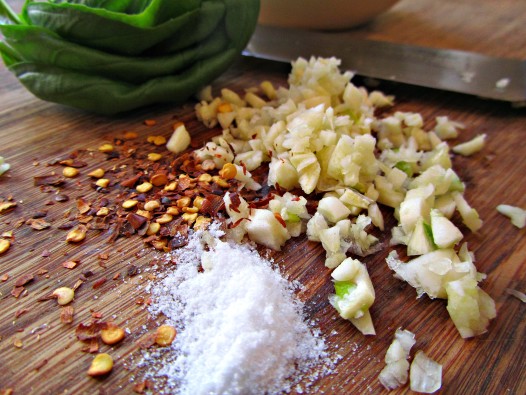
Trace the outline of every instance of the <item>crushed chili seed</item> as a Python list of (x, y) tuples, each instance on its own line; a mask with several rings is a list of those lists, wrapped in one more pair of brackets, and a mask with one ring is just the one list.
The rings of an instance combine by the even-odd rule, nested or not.
[(15, 339), (13, 345), (17, 348), (21, 348), (23, 347), (23, 343), (19, 338)]
[(165, 137), (161, 135), (156, 135), (154, 136), (148, 136), (147, 138), (147, 142), (151, 143), (157, 146), (163, 145), (166, 144), (167, 141)]
[(10, 248), (11, 244), (9, 240), (5, 239), (0, 239), (0, 254), (2, 254), (4, 253)]
[(107, 327), (101, 330), (101, 339), (105, 344), (109, 345), (113, 345), (118, 343), (125, 338), (125, 331), (120, 327), (112, 323), (108, 323)]
[(66, 239), (67, 242), (76, 243), (80, 242), (85, 239), (86, 235), (87, 229), (85, 225), (78, 225), (77, 227), (68, 232)]
[(105, 143), (98, 147), (98, 149), (99, 151), (105, 153), (109, 153), (113, 151), (114, 149), (113, 145), (108, 143)]
[(4, 282), (8, 280), (9, 278), (9, 277), (8, 273), (3, 274), (0, 278), (0, 281)]
[(68, 166), (64, 168), (62, 172), (63, 176), (67, 178), (73, 178), (79, 175), (79, 171), (77, 168)]
[(89, 178), (90, 177), (99, 179), (103, 177), (105, 173), (105, 170), (101, 168), (98, 168), (88, 173)]
[(3, 214), (8, 212), (15, 208), (17, 205), (17, 203), (8, 201), (9, 202), (0, 202), (0, 214)]

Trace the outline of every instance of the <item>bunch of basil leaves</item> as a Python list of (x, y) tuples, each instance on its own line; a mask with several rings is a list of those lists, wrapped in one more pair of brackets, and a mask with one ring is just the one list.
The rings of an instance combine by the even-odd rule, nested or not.
[(0, 44), (0, 53), (5, 64), (28, 90), (41, 99), (74, 107), (101, 114), (114, 114), (157, 103), (181, 103), (224, 72), (244, 48), (255, 28), (259, 12), (259, 0), (67, 0), (25, 1), (20, 14), (15, 14), (4, 0), (0, 0), (0, 31), (4, 37)]

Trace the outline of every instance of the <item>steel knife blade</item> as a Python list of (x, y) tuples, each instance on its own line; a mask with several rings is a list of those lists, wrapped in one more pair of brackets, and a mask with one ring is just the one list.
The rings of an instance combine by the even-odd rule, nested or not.
[(342, 69), (350, 70), (361, 76), (468, 94), (490, 99), (505, 101), (520, 104), (526, 104), (526, 61), (517, 59), (492, 57), (477, 53), (457, 50), (422, 47), (381, 41), (377, 41), (352, 37), (349, 32), (327, 32), (258, 25), (243, 54), (249, 56), (283, 62), (291, 62), (300, 57), (308, 58), (312, 56), (340, 58)]

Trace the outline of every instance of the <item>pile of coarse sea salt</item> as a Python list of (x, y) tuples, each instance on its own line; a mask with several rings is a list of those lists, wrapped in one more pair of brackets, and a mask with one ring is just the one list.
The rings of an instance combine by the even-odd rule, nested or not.
[(266, 260), (247, 245), (231, 244), (220, 240), (221, 231), (213, 230), (195, 232), (190, 238), (188, 245), (169, 254), (169, 258), (176, 263), (163, 279), (150, 284), (147, 289), (152, 297), (150, 312), (154, 315), (163, 314), (179, 331), (171, 348), (145, 351), (142, 364), (148, 371), (146, 378), (166, 382), (161, 392), (173, 394), (263, 394), (294, 390), (299, 393), (321, 376), (331, 372), (337, 357), (330, 357), (325, 342), (313, 324), (306, 321), (302, 313), (303, 305), (295, 296), (293, 286)]

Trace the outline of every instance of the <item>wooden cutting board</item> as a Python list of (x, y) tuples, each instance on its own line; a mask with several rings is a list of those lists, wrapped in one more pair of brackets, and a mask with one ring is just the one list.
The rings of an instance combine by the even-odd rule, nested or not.
[[(152, 134), (170, 136), (174, 120), (184, 120), (196, 144), (204, 142), (214, 133), (198, 123), (193, 114), (193, 104), (151, 108), (114, 118), (95, 116), (34, 99), (3, 66), (0, 75), (0, 153), (13, 168), (0, 179), (0, 199), (17, 201), (16, 209), (0, 216), (0, 233), (12, 232), (12, 247), (0, 257), (0, 393), (11, 388), (14, 394), (130, 394), (142, 371), (136, 367), (140, 354), (139, 344), (159, 323), (148, 316), (144, 302), (147, 297), (142, 291), (153, 256), (139, 237), (121, 238), (109, 245), (105, 232), (89, 231), (85, 241), (76, 245), (65, 243), (66, 230), (58, 229), (76, 209), (75, 198), (83, 196), (88, 200), (98, 196), (86, 174), (95, 167), (109, 167), (96, 148), (128, 131), (138, 133), (140, 142)], [(339, 318), (326, 299), (332, 291), (329, 272), (323, 265), (324, 253), (319, 246), (302, 238), (290, 240), (283, 251), (273, 255), (284, 273), (306, 286), (300, 296), (307, 306), (307, 317), (316, 319), (330, 349), (342, 356), (335, 373), (319, 380), (309, 393), (344, 394), (387, 393), (377, 380), (385, 353), (396, 329), (401, 327), (416, 333), (416, 347), (443, 365), (443, 386), (439, 394), (526, 394), (526, 311), (523, 303), (506, 292), (508, 288), (526, 292), (526, 253), (525, 230), (513, 227), (509, 220), (496, 212), (496, 205), (503, 203), (526, 207), (524, 176), (526, 172), (526, 111), (500, 103), (454, 94), (393, 84), (382, 84), (379, 88), (397, 97), (393, 111), (415, 111), (423, 114), (427, 127), (433, 127), (435, 116), (444, 115), (467, 125), (457, 141), (466, 141), (480, 133), (487, 133), (487, 144), (483, 151), (469, 158), (454, 156), (454, 167), (467, 185), (466, 198), (479, 212), (486, 225), (475, 235), (466, 231), (466, 239), (475, 255), (478, 270), (489, 274), (481, 287), (497, 301), (498, 314), (486, 334), (470, 340), (462, 339), (449, 318), (444, 301), (417, 298), (413, 289), (392, 276), (385, 263), (388, 248), (364, 259), (376, 289), (376, 302), (371, 309), (377, 332), (376, 336), (364, 337), (349, 323)], [(492, 55), (526, 57), (518, 31), (524, 31), (523, 3), (513, 0), (504, 2), (476, 1), (477, 18), (465, 18), (474, 10), (470, 2), (443, 1), (439, 2), (405, 0), (375, 22), (358, 31), (356, 35), (415, 44), (477, 50)], [(113, 347), (101, 346), (101, 351), (110, 353), (116, 359), (113, 373), (102, 379), (94, 379), (85, 375), (93, 356), (80, 350), (85, 346), (75, 338), (75, 328), (81, 323), (89, 323), (95, 315), (128, 328), (129, 333), (123, 342)], [(243, 59), (215, 84), (215, 89), (227, 87), (241, 92), (265, 79), (285, 85), (289, 67), (266, 62)], [(82, 150), (82, 159), (88, 163), (79, 176), (59, 188), (61, 194), (70, 196), (67, 202), (56, 201), (56, 188), (48, 192), (34, 186), (34, 177), (62, 171), (60, 166), (50, 164), (76, 150)], [(54, 300), (37, 301), (59, 286), (72, 286), (88, 271), (93, 272), (78, 289), (73, 304), (75, 315), (71, 325), (60, 322), (61, 309)], [(36, 231), (25, 221), (44, 212), (51, 227)], [(24, 275), (34, 276), (17, 299), (11, 293), (16, 282)], [(128, 158), (111, 160), (111, 166), (131, 165)], [(383, 209), (389, 228), (395, 224), (391, 211)], [(78, 266), (70, 270), (61, 265), (68, 260), (79, 260)], [(155, 127), (145, 126), (144, 119), (156, 119)], [(388, 232), (381, 236), (381, 242), (388, 243)], [(392, 393), (410, 393), (407, 387)], [(137, 267), (141, 274), (131, 276)]]
[[(58, 229), (69, 211), (75, 212), (75, 198), (82, 196), (91, 201), (97, 195), (86, 174), (94, 168), (110, 166), (97, 151), (97, 147), (126, 131), (135, 131), (144, 142), (150, 134), (170, 136), (173, 120), (184, 120), (197, 143), (204, 141), (213, 133), (199, 124), (193, 116), (193, 102), (183, 106), (151, 108), (116, 118), (98, 117), (37, 100), (24, 91), (6, 70), (2, 70), (0, 94), (2, 105), (0, 121), (1, 153), (13, 167), (0, 181), (0, 197), (18, 202), (16, 209), (0, 216), (0, 233), (13, 231), (13, 243), (8, 252), (0, 256), (0, 278), (10, 277), (0, 282), (0, 389), (12, 388), (15, 394), (56, 394), (131, 393), (135, 380), (140, 380), (141, 370), (135, 366), (140, 353), (138, 343), (157, 323), (150, 319), (143, 302), (147, 297), (139, 287), (148, 279), (145, 272), (153, 258), (139, 237), (121, 238), (109, 245), (103, 232), (89, 231), (87, 239), (76, 246), (64, 242), (67, 231)], [(489, 275), (481, 286), (497, 301), (498, 315), (485, 335), (463, 341), (449, 318), (443, 301), (432, 301), (425, 297), (416, 300), (415, 290), (395, 278), (384, 263), (389, 247), (365, 259), (378, 296), (372, 310), (377, 336), (364, 337), (349, 323), (339, 318), (326, 299), (332, 291), (328, 270), (323, 266), (324, 254), (320, 246), (300, 238), (289, 241), (283, 251), (273, 256), (286, 274), (306, 286), (300, 297), (306, 302), (308, 316), (317, 320), (330, 349), (342, 356), (335, 373), (316, 382), (317, 393), (379, 393), (384, 391), (376, 378), (383, 365), (383, 357), (396, 329), (401, 327), (416, 333), (416, 346), (443, 365), (443, 394), (518, 394), (526, 392), (526, 368), (524, 360), (526, 317), (524, 303), (506, 293), (507, 288), (524, 291), (526, 287), (526, 245), (523, 231), (512, 226), (509, 220), (496, 212), (495, 208), (500, 202), (526, 207), (524, 177), (526, 173), (525, 148), (525, 112), (504, 104), (441, 92), (386, 84), (379, 88), (397, 95), (395, 110), (421, 112), (426, 120), (426, 128), (434, 125), (434, 116), (445, 115), (467, 125), (457, 141), (465, 141), (480, 133), (488, 134), (487, 144), (483, 151), (469, 158), (454, 156), (454, 166), (467, 185), (467, 198), (484, 219), (485, 225), (477, 234), (467, 232), (466, 239), (476, 256), (479, 270)], [(116, 360), (113, 372), (105, 379), (94, 379), (85, 375), (93, 355), (81, 351), (83, 344), (75, 338), (75, 329), (79, 323), (89, 323), (94, 313), (127, 328), (130, 332), (122, 343), (114, 347), (102, 346), (100, 351), (109, 352)], [(267, 79), (286, 85), (287, 66), (247, 59), (243, 59), (216, 84), (216, 88), (227, 87), (240, 91)], [(80, 158), (88, 163), (77, 178), (49, 192), (34, 186), (34, 177), (62, 171), (62, 167), (50, 164), (76, 150), (82, 150)], [(54, 300), (37, 301), (59, 286), (73, 286), (87, 269), (93, 273), (78, 289), (73, 304), (75, 315), (71, 325), (60, 322), (61, 309)], [(25, 221), (44, 211), (50, 228), (35, 231)], [(11, 295), (15, 283), (22, 275), (35, 276), (18, 298)], [(111, 166), (131, 165), (129, 158), (111, 160)], [(61, 265), (68, 260), (79, 260), (78, 266), (70, 270)], [(71, 199), (66, 202), (55, 201), (57, 190)], [(136, 266), (143, 275), (130, 276), (130, 265)], [(389, 227), (394, 224), (393, 213), (385, 209)], [(156, 126), (145, 126), (144, 119), (156, 119)], [(389, 237), (387, 233), (380, 238), (386, 244)]]

